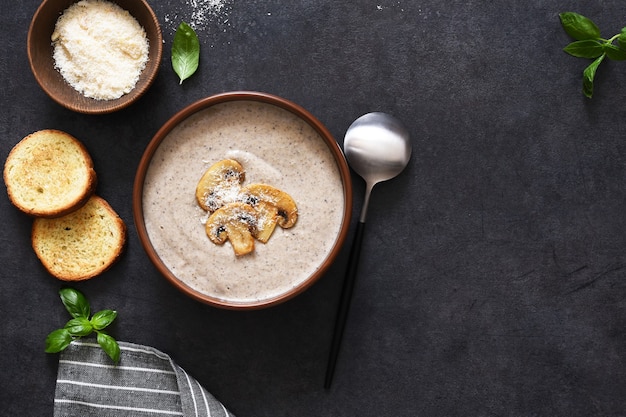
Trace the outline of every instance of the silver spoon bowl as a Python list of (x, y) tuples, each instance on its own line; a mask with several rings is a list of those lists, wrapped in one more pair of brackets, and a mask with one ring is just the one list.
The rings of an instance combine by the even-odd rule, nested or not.
[(409, 135), (407, 130), (399, 120), (392, 116), (381, 112), (374, 112), (363, 115), (353, 122), (346, 132), (344, 140), (344, 152), (350, 167), (366, 181), (365, 197), (350, 254), (347, 272), (345, 277), (335, 323), (335, 327), (330, 350), (325, 380), (325, 388), (330, 388), (345, 326), (357, 271), (370, 197), (373, 187), (380, 182), (388, 180), (395, 177), (403, 171), (409, 161), (412, 151)]
[(345, 134), (344, 145), (344, 151), (347, 160), (352, 169), (364, 179), (366, 183), (365, 199), (361, 213), (360, 221), (365, 222), (369, 200), (373, 187), (378, 183), (395, 177), (402, 172), (408, 163), (412, 150), (408, 132), (399, 120), (385, 113), (373, 112), (364, 115), (354, 121)]

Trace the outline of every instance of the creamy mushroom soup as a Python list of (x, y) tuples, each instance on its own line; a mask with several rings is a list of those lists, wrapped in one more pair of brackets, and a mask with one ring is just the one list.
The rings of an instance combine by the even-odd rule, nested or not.
[[(157, 149), (147, 170), (143, 190), (143, 211), (146, 229), (152, 245), (166, 267), (183, 283), (202, 294), (228, 302), (254, 302), (268, 300), (285, 293), (300, 285), (322, 265), (337, 240), (343, 218), (345, 204), (340, 171), (328, 146), (312, 127), (294, 114), (274, 105), (253, 101), (233, 101), (215, 105), (196, 113), (183, 121), (166, 136)], [(277, 227), (268, 243), (255, 242), (255, 252), (236, 258), (228, 241), (222, 246), (212, 244), (205, 232), (206, 212), (198, 206), (195, 197), (195, 189), (204, 172), (214, 163), (225, 158), (232, 158), (241, 163), (246, 173), (245, 184), (258, 183), (272, 184), (290, 194), (298, 206), (298, 219), (296, 225), (288, 230)]]

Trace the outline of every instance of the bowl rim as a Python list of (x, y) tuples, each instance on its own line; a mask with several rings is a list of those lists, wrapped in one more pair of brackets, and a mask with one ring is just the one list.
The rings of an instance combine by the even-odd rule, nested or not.
[[(37, 83), (47, 96), (61, 106), (78, 113), (94, 115), (112, 113), (128, 107), (134, 103), (146, 93), (155, 81), (160, 69), (163, 53), (163, 38), (161, 26), (154, 11), (146, 0), (134, 0), (135, 5), (141, 5), (148, 12), (150, 24), (154, 25), (155, 39), (149, 39), (150, 47), (149, 61), (143, 71), (150, 71), (145, 77), (144, 83), (136, 85), (131, 92), (123, 95), (119, 98), (111, 100), (98, 100), (81, 96), (82, 103), (60, 98), (56, 91), (43, 81), (42, 70), (36, 64), (34, 49), (36, 43), (33, 34), (41, 16), (53, 0), (43, 0), (37, 8), (30, 22), (27, 34), (27, 56), (31, 71)], [(68, 5), (59, 11), (59, 17), (66, 8), (81, 0), (68, 0)], [(118, 0), (108, 0), (128, 11)], [(98, 107), (92, 107), (83, 103), (95, 103), (98, 103)], [(146, 26), (139, 22), (147, 33)], [(61, 81), (65, 82), (64, 78), (60, 77)], [(77, 96), (82, 94), (76, 91)], [(68, 84), (69, 89), (74, 89)], [(138, 18), (131, 13), (134, 18)]]
[[(199, 100), (185, 107), (173, 115), (156, 133), (148, 144), (142, 156), (136, 172), (133, 188), (132, 201), (134, 222), (140, 242), (152, 263), (165, 278), (179, 290), (196, 300), (216, 307), (233, 310), (251, 310), (264, 308), (276, 305), (291, 299), (305, 291), (321, 278), (334, 262), (341, 251), (349, 231), (352, 217), (353, 191), (350, 170), (342, 150), (330, 132), (316, 117), (299, 105), (281, 97), (268, 93), (252, 91), (233, 91), (216, 94)], [(333, 155), (341, 177), (344, 201), (343, 218), (339, 232), (330, 250), (321, 265), (304, 281), (286, 292), (267, 299), (244, 302), (225, 300), (202, 293), (190, 287), (175, 276), (161, 260), (152, 245), (145, 225), (143, 213), (143, 191), (145, 178), (153, 156), (161, 143), (176, 126), (197, 112), (216, 105), (233, 101), (254, 101), (276, 106), (292, 113), (310, 125), (324, 141)]]

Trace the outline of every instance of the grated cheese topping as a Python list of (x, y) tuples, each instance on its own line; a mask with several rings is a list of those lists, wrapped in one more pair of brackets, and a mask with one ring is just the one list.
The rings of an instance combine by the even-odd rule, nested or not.
[(76, 90), (87, 97), (102, 100), (116, 99), (130, 92), (135, 86), (148, 60), (149, 45), (145, 31), (131, 14), (114, 3), (104, 0), (81, 0), (65, 10), (58, 20), (51, 38), (53, 45), (53, 55), (56, 67), (66, 81)]

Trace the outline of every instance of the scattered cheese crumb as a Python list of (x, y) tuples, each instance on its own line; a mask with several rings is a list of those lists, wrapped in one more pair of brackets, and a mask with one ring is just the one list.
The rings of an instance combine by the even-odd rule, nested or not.
[(217, 25), (222, 25), (231, 26), (228, 22), (228, 16), (231, 4), (234, 0), (179, 0), (181, 6), (176, 8), (174, 14), (165, 14), (164, 19), (165, 23), (173, 26), (169, 29), (174, 32), (181, 21), (185, 21), (197, 32), (203, 31), (210, 27)]
[(81, 0), (66, 9), (57, 21), (52, 37), (55, 66), (67, 82), (84, 96), (100, 100), (116, 99), (130, 92), (135, 86), (148, 60), (148, 40), (144, 30), (130, 13), (111, 2), (104, 0)]

